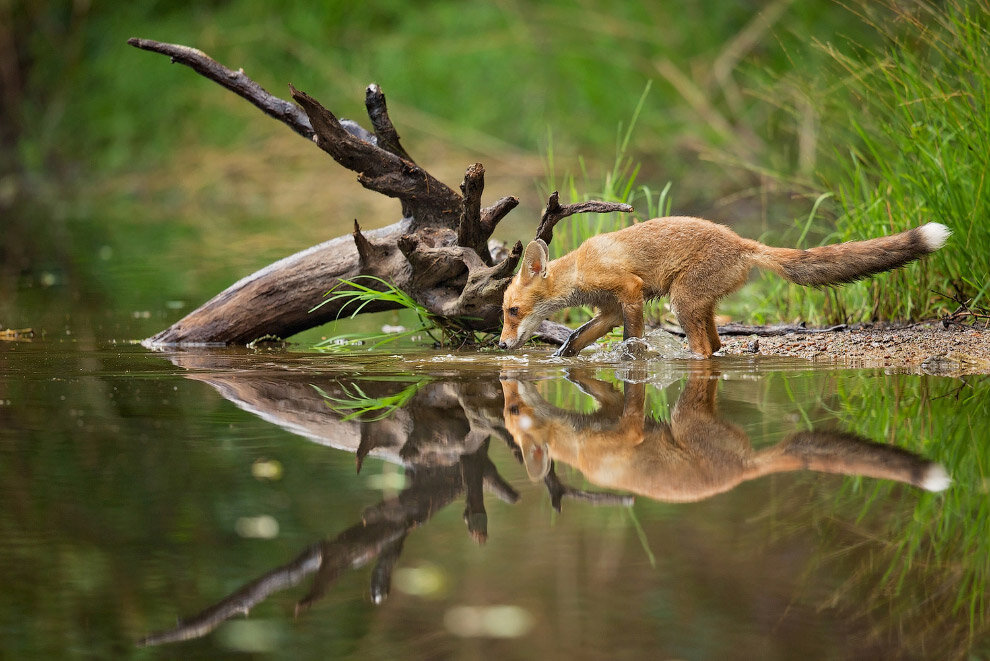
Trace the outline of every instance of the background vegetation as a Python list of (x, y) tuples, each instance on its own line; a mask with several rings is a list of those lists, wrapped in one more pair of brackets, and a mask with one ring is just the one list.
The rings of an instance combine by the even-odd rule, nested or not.
[(243, 102), (181, 67), (126, 46), (127, 37), (142, 36), (197, 46), (284, 96), (287, 82), (312, 93), (339, 115), (362, 118), (363, 85), (375, 80), (387, 91), (394, 118), (412, 155), (454, 184), (470, 161), (487, 164), (490, 196), (517, 194), (524, 202), (501, 230), (507, 240), (530, 236), (547, 186), (569, 183), (575, 195), (634, 193), (642, 216), (669, 181), (673, 212), (703, 215), (734, 225), (740, 233), (783, 245), (860, 238), (936, 219), (953, 227), (956, 237), (942, 254), (920, 266), (831, 294), (788, 287), (776, 279), (758, 280), (725, 307), (736, 318), (751, 321), (803, 318), (820, 321), (931, 316), (945, 303), (928, 289), (987, 299), (985, 211), (988, 139), (988, 5), (984, 1), (939, 3), (725, 2), (702, 0), (677, 8), (627, 1), (603, 6), (582, 0), (482, 3), (326, 2), (311, 6), (243, 0), (229, 3), (154, 2), (114, 3), (0, 1), (0, 217), (0, 320), (8, 326), (30, 325), (67, 302), (94, 308), (110, 305), (171, 320), (239, 277), (277, 258), (344, 231), (355, 216), (367, 227), (390, 224), (398, 215), (396, 206), (365, 191), (325, 156)]

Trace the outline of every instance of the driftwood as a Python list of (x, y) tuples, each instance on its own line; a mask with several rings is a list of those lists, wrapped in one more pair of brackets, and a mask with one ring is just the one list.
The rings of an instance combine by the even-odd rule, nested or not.
[[(458, 193), (417, 165), (405, 150), (387, 111), (384, 93), (374, 83), (366, 89), (366, 107), (374, 132), (368, 132), (352, 121), (340, 120), (309, 95), (289, 86), (293, 103), (273, 96), (241, 71), (230, 70), (197, 49), (132, 37), (130, 45), (167, 56), (237, 94), (313, 142), (343, 166), (357, 173), (359, 184), (400, 201), (403, 219), (382, 229), (364, 232), (355, 220), (353, 235), (336, 238), (287, 257), (237, 282), (177, 322), (144, 342), (150, 346), (185, 344), (242, 344), (269, 334), (283, 338), (336, 319), (347, 302), (343, 300), (330, 302), (311, 312), (326, 292), (342, 282), (367, 274), (394, 284), (439, 317), (460, 318), (463, 325), (476, 330), (498, 329), (502, 296), (522, 252), (518, 241), (499, 262), (494, 260), (487, 244), (498, 222), (519, 204), (516, 197), (505, 197), (484, 208), (482, 203), (485, 169), (479, 162), (468, 167)], [(554, 222), (573, 213), (631, 211), (630, 206), (598, 202), (561, 206), (554, 194), (548, 204), (540, 231), (549, 233)], [(545, 334), (559, 342), (568, 332), (556, 324), (544, 323)], [(395, 308), (394, 304), (380, 303), (364, 306), (365, 313)]]

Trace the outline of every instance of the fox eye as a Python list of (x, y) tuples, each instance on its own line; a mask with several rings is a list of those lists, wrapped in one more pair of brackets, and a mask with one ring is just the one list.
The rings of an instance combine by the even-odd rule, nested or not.
[(516, 405), (511, 405), (509, 409), (509, 413), (512, 415), (518, 415), (519, 413), (519, 407)]
[(514, 317), (518, 316), (519, 312), (519, 308), (517, 307), (511, 307), (507, 310), (509, 315)]

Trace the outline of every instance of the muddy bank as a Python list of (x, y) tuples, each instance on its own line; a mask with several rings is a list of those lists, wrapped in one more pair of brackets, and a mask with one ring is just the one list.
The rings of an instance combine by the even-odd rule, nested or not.
[(854, 367), (887, 367), (907, 369), (915, 372), (953, 375), (990, 373), (990, 330), (970, 326), (950, 325), (947, 329), (939, 320), (908, 325), (880, 324), (855, 325), (847, 329), (810, 332), (793, 332), (775, 336), (722, 336), (722, 354), (727, 355), (759, 355), (790, 356)]

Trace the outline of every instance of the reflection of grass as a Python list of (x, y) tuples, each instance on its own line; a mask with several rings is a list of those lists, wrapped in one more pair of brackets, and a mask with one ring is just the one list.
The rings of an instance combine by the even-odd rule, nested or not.
[[(793, 538), (812, 553), (804, 573), (807, 586), (796, 589), (793, 599), (808, 607), (847, 615), (851, 632), (861, 632), (865, 622), (872, 646), (926, 658), (963, 658), (973, 649), (972, 658), (983, 658), (990, 640), (990, 600), (985, 589), (990, 576), (990, 445), (982, 442), (990, 415), (990, 379), (982, 377), (959, 380), (928, 376), (885, 375), (876, 371), (802, 372), (773, 372), (755, 381), (730, 381), (719, 389), (718, 417), (744, 428), (757, 449), (799, 430), (832, 427), (858, 434), (877, 442), (887, 442), (944, 464), (954, 481), (946, 492), (932, 493), (885, 480), (861, 477), (780, 479), (778, 485), (791, 485), (770, 500), (763, 514), (749, 515), (772, 526), (774, 540)], [(590, 411), (594, 402), (571, 384), (547, 380), (539, 385), (549, 401), (568, 410)], [(664, 392), (672, 397), (671, 406), (681, 385), (649, 392), (651, 402)], [(663, 407), (654, 405), (654, 417), (664, 418)], [(638, 508), (655, 507), (641, 499)]]
[(376, 421), (386, 419), (399, 409), (406, 405), (409, 401), (429, 380), (424, 379), (409, 385), (393, 395), (374, 397), (367, 395), (361, 387), (355, 383), (350, 386), (342, 385), (344, 397), (334, 397), (316, 385), (311, 384), (318, 394), (326, 400), (329, 407), (335, 412), (344, 415), (343, 422), (358, 418), (363, 422)]
[[(850, 546), (861, 550), (844, 558), (823, 559), (826, 563), (854, 561), (849, 581), (836, 592), (835, 601), (875, 615), (877, 620), (904, 629), (898, 633), (921, 648), (951, 639), (963, 645), (987, 635), (990, 606), (985, 586), (990, 578), (990, 503), (987, 496), (990, 474), (990, 445), (976, 442), (990, 417), (990, 380), (982, 378), (961, 381), (930, 377), (900, 379), (883, 388), (877, 388), (874, 373), (848, 377), (838, 381), (839, 414), (849, 427), (874, 439), (886, 439), (945, 464), (954, 483), (943, 495), (917, 492), (914, 510), (909, 517), (872, 516), (898, 502), (901, 487), (882, 481), (848, 479), (837, 499), (841, 509), (859, 510), (858, 519), (847, 528), (838, 529), (834, 521), (822, 524), (831, 534), (854, 537)], [(941, 648), (939, 654), (948, 659), (963, 651)]]

